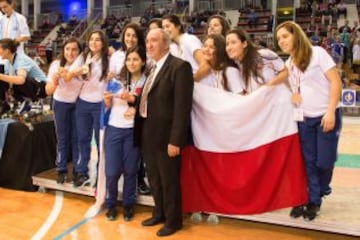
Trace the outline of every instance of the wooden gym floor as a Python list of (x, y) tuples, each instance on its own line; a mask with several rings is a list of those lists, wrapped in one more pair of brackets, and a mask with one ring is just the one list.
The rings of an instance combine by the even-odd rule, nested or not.
[[(289, 208), (260, 216), (248, 216), (253, 222), (225, 217), (220, 217), (220, 224), (216, 225), (207, 224), (205, 220), (198, 224), (191, 223), (188, 215), (184, 215), (184, 229), (166, 239), (178, 240), (182, 239), (197, 240), (214, 239), (229, 240), (256, 239), (277, 240), (291, 240), (295, 239), (304, 240), (332, 239), (337, 240), (359, 239), (360, 233), (360, 140), (360, 117), (345, 117), (339, 148), (340, 154), (350, 160), (352, 167), (346, 166), (336, 167), (333, 180), (333, 193), (324, 202), (320, 216), (313, 222), (308, 223), (300, 219), (293, 220), (287, 216)], [(50, 190), (45, 193), (37, 192), (23, 192), (0, 188), (0, 239), (94, 239), (98, 240), (105, 239), (147, 240), (158, 239), (156, 232), (161, 226), (147, 227), (141, 227), (141, 221), (151, 216), (151, 207), (137, 205), (134, 219), (128, 223), (122, 220), (121, 210), (117, 220), (112, 222), (105, 220), (105, 211), (90, 219), (84, 218), (84, 214), (94, 202), (93, 197), (60, 191)], [(268, 223), (277, 223), (280, 218), (282, 226)], [(305, 230), (313, 227), (322, 231)], [(347, 232), (347, 234), (336, 234), (332, 232)], [(267, 222), (267, 223), (260, 223), (256, 221)], [(296, 227), (285, 227), (290, 225)]]

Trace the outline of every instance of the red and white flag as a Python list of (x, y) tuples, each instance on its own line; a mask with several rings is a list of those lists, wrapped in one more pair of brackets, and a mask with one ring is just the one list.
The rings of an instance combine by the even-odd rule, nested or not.
[(195, 83), (193, 108), (191, 122), (194, 142), (194, 146), (188, 146), (183, 151), (181, 176), (183, 212), (196, 212), (200, 211), (229, 214), (249, 214), (260, 213), (276, 209), (300, 205), (307, 202), (307, 190), (304, 167), (299, 142), (296, 123), (293, 119), (293, 107), (290, 101), (290, 91), (283, 85), (272, 87), (262, 87), (248, 95), (244, 96), (231, 93), (218, 89)]

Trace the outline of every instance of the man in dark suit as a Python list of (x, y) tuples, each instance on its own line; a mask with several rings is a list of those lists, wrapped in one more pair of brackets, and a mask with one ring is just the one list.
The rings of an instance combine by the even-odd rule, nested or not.
[(180, 183), (180, 167), (181, 159), (180, 150), (186, 144), (187, 134), (187, 127), (189, 122), (192, 103), (192, 98), (194, 82), (190, 64), (169, 54), (169, 48), (170, 40), (168, 35), (161, 29), (153, 29), (147, 34), (146, 42), (147, 54), (154, 61), (154, 65), (144, 85), (142, 93), (138, 100), (139, 104), (137, 123), (134, 125), (137, 128), (141, 127), (141, 146), (143, 151), (150, 185), (154, 199), (155, 205), (151, 218), (147, 219), (142, 222), (142, 226), (152, 226), (164, 222), (164, 226), (157, 232), (157, 236), (165, 236), (170, 235), (182, 228), (182, 217)]

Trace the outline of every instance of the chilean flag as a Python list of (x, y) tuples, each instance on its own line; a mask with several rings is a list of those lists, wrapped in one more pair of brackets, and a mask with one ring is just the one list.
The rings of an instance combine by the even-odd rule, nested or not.
[(307, 202), (307, 189), (304, 165), (301, 153), (296, 123), (293, 119), (293, 107), (290, 101), (290, 91), (283, 85), (272, 87), (263, 86), (249, 95), (244, 96), (226, 92), (222, 90), (199, 84), (195, 84), (193, 100), (193, 108), (191, 117), (194, 146), (188, 146), (182, 151), (181, 183), (183, 212), (209, 212), (227, 214), (255, 214), (303, 204)]

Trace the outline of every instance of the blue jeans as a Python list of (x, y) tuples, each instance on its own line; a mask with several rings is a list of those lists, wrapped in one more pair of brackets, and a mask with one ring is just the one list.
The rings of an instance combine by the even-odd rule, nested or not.
[(74, 165), (78, 157), (78, 142), (76, 126), (75, 109), (75, 103), (67, 103), (58, 101), (54, 99), (53, 102), (54, 117), (56, 134), (57, 136), (57, 156), (56, 163), (58, 172), (67, 172), (67, 162), (69, 155), (69, 149), (71, 146), (72, 154), (72, 158)]
[(337, 149), (341, 125), (341, 113), (340, 109), (337, 109), (335, 115), (335, 125), (334, 129), (328, 132), (324, 133), (321, 126), (320, 127), (322, 117), (310, 118), (305, 118), (304, 122), (299, 122), (298, 124), (301, 147), (306, 169), (308, 188), (309, 202), (317, 205), (321, 205), (321, 199), (322, 195), (330, 191), (331, 191), (330, 184), (332, 176), (334, 165), (337, 158)]
[(79, 156), (76, 162), (75, 168), (75, 172), (81, 175), (88, 174), (88, 164), (90, 159), (91, 149), (91, 140), (94, 133), (98, 151), (99, 149), (99, 138), (101, 110), (101, 102), (97, 103), (90, 103), (80, 99), (77, 100), (76, 107), (76, 122), (78, 137)]
[(116, 206), (118, 194), (118, 182), (122, 174), (124, 175), (123, 196), (123, 206), (131, 206), (135, 204), (136, 200), (137, 173), (139, 168), (140, 158), (140, 153), (138, 148), (134, 147), (133, 136), (133, 128), (117, 128), (109, 125), (105, 130), (104, 144), (105, 156), (105, 164), (106, 186), (107, 191), (106, 195), (105, 206), (108, 208)]

